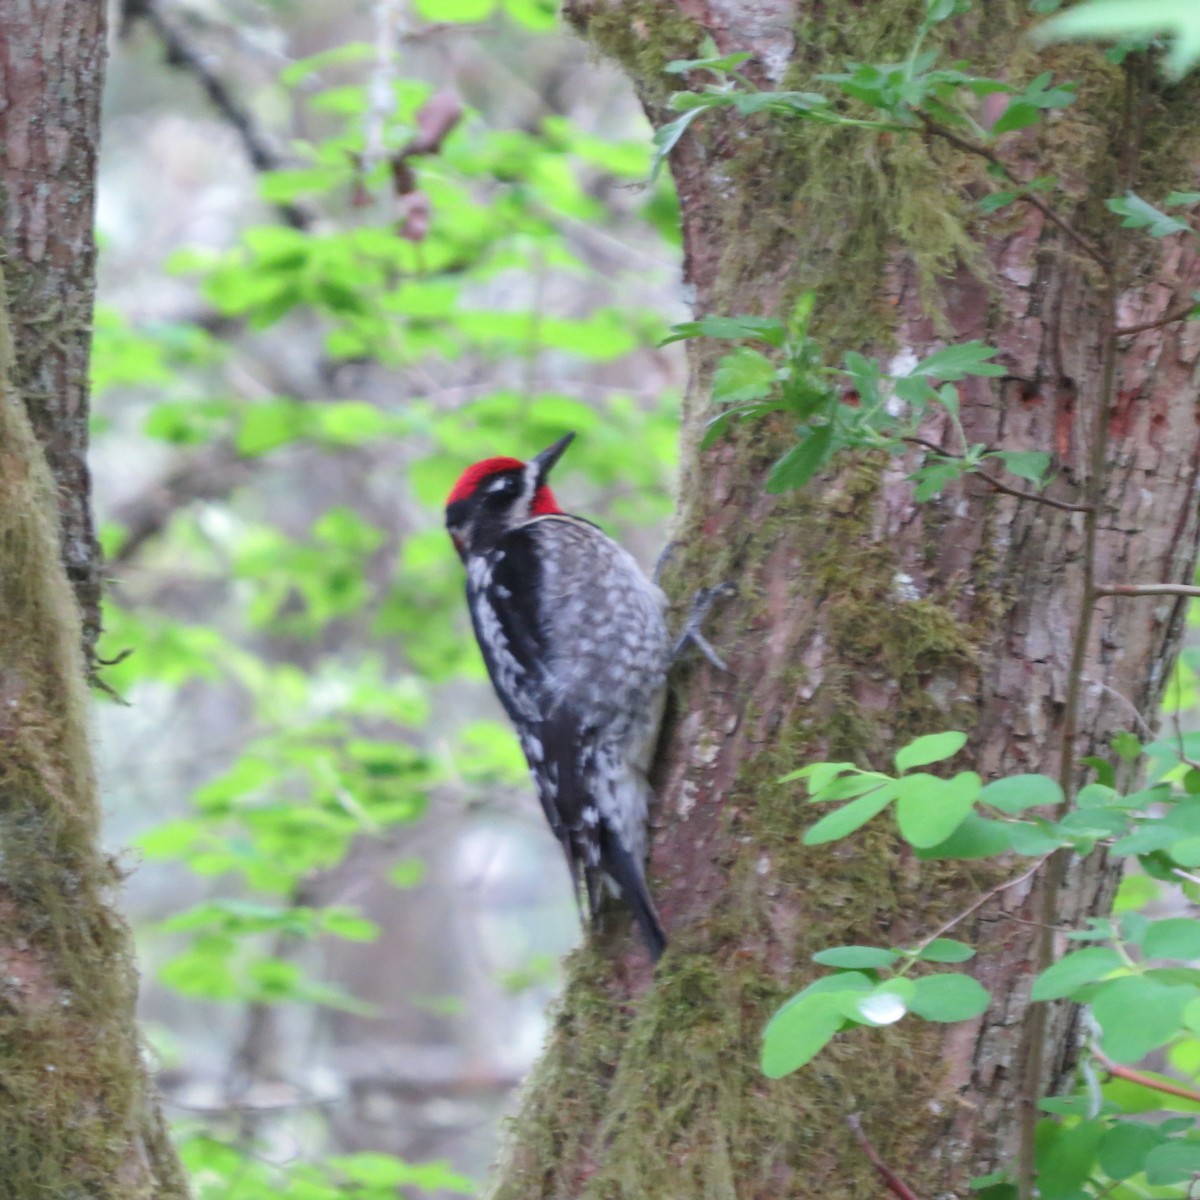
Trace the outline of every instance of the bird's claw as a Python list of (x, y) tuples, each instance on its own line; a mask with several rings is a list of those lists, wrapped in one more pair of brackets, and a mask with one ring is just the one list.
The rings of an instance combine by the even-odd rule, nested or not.
[(727, 581), (710, 588), (700, 588), (693, 597), (687, 620), (672, 650), (671, 659), (673, 663), (689, 643), (693, 644), (708, 661), (719, 671), (727, 673), (729, 668), (702, 633), (701, 626), (717, 600), (737, 594), (738, 590), (736, 583)]

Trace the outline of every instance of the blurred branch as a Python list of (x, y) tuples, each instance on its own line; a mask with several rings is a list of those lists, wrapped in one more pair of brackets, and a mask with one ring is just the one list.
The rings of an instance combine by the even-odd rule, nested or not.
[(113, 517), (126, 531), (126, 538), (108, 559), (109, 567), (120, 567), (134, 560), (147, 542), (161, 533), (176, 513), (197, 500), (224, 500), (238, 487), (249, 480), (254, 470), (255, 460), (243, 457), (231, 441), (219, 441), (182, 462), (146, 491), (118, 510)]
[[(124, 0), (122, 12), (122, 31), (126, 30), (139, 20), (144, 21), (162, 44), (166, 63), (193, 76), (217, 112), (232, 128), (237, 135), (253, 168), (261, 173), (280, 169), (284, 163), (256, 122), (249, 110), (238, 100), (228, 86), (211, 68), (203, 51), (191, 42), (185, 32), (164, 16), (159, 0)], [(307, 229), (312, 223), (312, 215), (292, 203), (281, 203), (274, 206), (283, 221), (294, 229)]]

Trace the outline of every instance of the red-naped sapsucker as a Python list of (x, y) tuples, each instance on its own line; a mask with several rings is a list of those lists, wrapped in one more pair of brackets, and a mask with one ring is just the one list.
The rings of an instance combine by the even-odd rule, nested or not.
[(613, 883), (630, 907), (652, 959), (658, 960), (667, 942), (644, 878), (647, 812), (652, 793), (646, 777), (660, 725), (671, 648), (664, 619), (664, 596), (626, 551), (590, 522), (562, 511), (545, 479), (574, 437), (570, 433), (528, 462), (502, 457), (488, 458), (467, 469), (447, 500), (446, 525), (467, 571), (467, 597), (475, 633), (498, 697), (515, 726), (547, 819), (566, 856), (577, 895), (582, 881), (593, 920), (599, 907), (604, 877)]

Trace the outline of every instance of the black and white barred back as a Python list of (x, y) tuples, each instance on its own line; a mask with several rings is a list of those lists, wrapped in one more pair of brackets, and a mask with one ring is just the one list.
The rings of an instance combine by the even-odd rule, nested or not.
[(468, 599), (476, 634), (497, 693), (516, 728), (548, 821), (565, 852), (577, 890), (582, 879), (593, 918), (600, 903), (602, 877), (607, 876), (630, 905), (651, 955), (657, 960), (667, 943), (644, 880), (647, 810), (652, 793), (646, 778), (661, 719), (670, 651), (661, 591), (646, 578), (631, 555), (588, 521), (565, 514), (534, 515), (506, 532), (480, 553), (466, 555)]

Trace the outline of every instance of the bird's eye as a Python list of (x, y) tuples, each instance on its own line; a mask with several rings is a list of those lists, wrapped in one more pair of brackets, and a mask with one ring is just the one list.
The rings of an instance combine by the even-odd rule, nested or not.
[(496, 480), (487, 486), (486, 493), (489, 499), (498, 500), (511, 498), (516, 492), (519, 486), (518, 481), (513, 477), (509, 476)]

